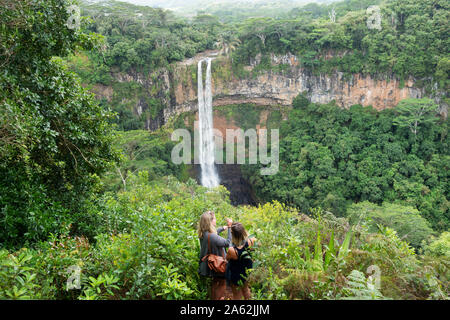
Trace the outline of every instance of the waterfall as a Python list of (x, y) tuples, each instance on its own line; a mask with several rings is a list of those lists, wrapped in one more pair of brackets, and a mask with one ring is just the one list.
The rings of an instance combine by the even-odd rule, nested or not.
[(220, 182), (215, 166), (215, 157), (213, 129), (212, 102), (211, 73), (211, 59), (207, 58), (207, 66), (205, 86), (205, 90), (203, 90), (203, 79), (202, 64), (204, 60), (199, 61), (198, 66), (198, 101), (199, 123), (199, 139), (200, 150), (199, 150), (201, 170), (201, 184), (206, 187), (211, 188), (218, 186)]

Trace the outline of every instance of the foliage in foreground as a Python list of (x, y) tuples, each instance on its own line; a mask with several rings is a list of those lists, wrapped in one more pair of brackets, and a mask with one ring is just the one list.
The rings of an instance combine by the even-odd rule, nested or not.
[[(276, 202), (258, 207), (234, 207), (229, 204), (226, 190), (221, 188), (209, 192), (191, 180), (184, 184), (171, 177), (148, 184), (148, 174), (142, 173), (130, 178), (127, 191), (106, 195), (102, 200), (101, 220), (96, 241), (91, 243), (84, 237), (72, 237), (66, 234), (52, 238), (31, 249), (22, 249), (16, 252), (0, 251), (0, 298), (5, 299), (206, 299), (207, 283), (197, 275), (199, 246), (195, 227), (200, 214), (208, 209), (216, 211), (218, 226), (228, 217), (241, 221), (258, 240), (254, 258), (254, 268), (249, 279), (255, 299), (337, 299), (346, 298), (445, 299), (448, 294), (449, 268), (447, 260), (427, 260), (427, 256), (419, 256), (389, 228), (379, 233), (370, 233), (365, 229), (350, 226), (346, 220), (318, 210), (312, 219)], [(76, 286), (76, 271), (81, 270), (79, 288), (68, 290), (68, 282)], [(367, 272), (369, 266), (376, 266), (380, 270), (369, 278)], [(439, 256), (438, 244), (429, 249)]]
[(118, 158), (112, 146), (113, 131), (108, 121), (112, 117), (112, 113), (98, 105), (92, 93), (82, 87), (75, 74), (67, 70), (61, 59), (78, 48), (91, 49), (101, 43), (101, 37), (78, 30), (70, 30), (66, 24), (69, 18), (68, 2), (52, 0), (21, 1), (1, 0), (0, 5), (0, 135), (0, 247), (16, 247), (46, 239), (51, 232), (57, 232), (63, 224), (77, 223), (80, 227), (87, 219), (83, 212), (87, 210), (86, 203), (94, 192), (100, 175)]

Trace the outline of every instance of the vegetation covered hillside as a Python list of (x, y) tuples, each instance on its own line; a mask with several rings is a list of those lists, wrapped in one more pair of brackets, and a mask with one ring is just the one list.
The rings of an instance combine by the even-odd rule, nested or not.
[[(404, 80), (411, 76), (423, 81), (430, 86), (429, 91), (435, 83), (441, 88), (448, 90), (449, 52), (448, 24), (450, 8), (447, 1), (388, 0), (381, 3), (377, 1), (346, 1), (336, 3), (335, 17), (331, 20), (328, 13), (331, 7), (309, 6), (298, 9), (290, 19), (278, 19), (262, 18), (246, 20), (239, 25), (239, 37), (241, 43), (234, 55), (235, 64), (245, 63), (259, 53), (263, 55), (262, 59), (266, 59), (270, 53), (291, 53), (297, 55), (302, 65), (318, 73), (339, 71), (347, 74), (358, 73), (377, 75), (381, 77), (392, 73)], [(375, 14), (365, 10), (371, 5), (380, 4), (380, 24), (369, 27), (368, 19)]]
[[(281, 0), (277, 1), (267, 0), (218, 0), (214, 1), (202, 0), (192, 0), (188, 1), (182, 0), (128, 0), (127, 2), (139, 5), (151, 6), (152, 7), (169, 9), (180, 16), (191, 17), (199, 13), (210, 14), (216, 16), (223, 22), (232, 22), (245, 19), (245, 18), (259, 16), (269, 16), (276, 17), (285, 15), (294, 8), (299, 7), (311, 1), (305, 0)], [(326, 3), (331, 2), (334, 0), (312, 0), (316, 3)], [(104, 2), (101, 0), (90, 0), (98, 3)]]
[[(161, 111), (168, 107), (174, 96), (173, 92), (160, 93), (164, 71), (173, 72), (173, 63), (192, 57), (205, 50), (218, 49), (232, 61), (232, 77), (249, 78), (263, 71), (283, 71), (287, 65), (272, 66), (271, 54), (282, 55), (291, 54), (297, 56), (299, 65), (317, 75), (341, 72), (349, 79), (355, 74), (369, 75), (375, 79), (385, 79), (398, 78), (401, 87), (411, 78), (415, 80), (415, 87), (424, 88), (425, 95), (439, 99), (442, 113), (448, 108), (449, 70), (449, 6), (447, 1), (424, 0), (419, 2), (412, 0), (348, 0), (326, 4), (313, 3), (293, 9), (288, 15), (274, 18), (269, 15), (237, 19), (233, 22), (220, 20), (218, 16), (200, 12), (191, 18), (178, 17), (168, 10), (137, 6), (113, 0), (99, 3), (81, 4), (82, 15), (92, 20), (86, 29), (103, 35), (106, 41), (101, 51), (80, 51), (68, 60), (71, 69), (80, 75), (84, 84), (98, 93), (102, 106), (107, 106), (118, 113), (119, 117), (116, 121), (120, 129), (131, 130), (148, 128), (147, 119), (155, 120)], [(258, 56), (260, 63), (251, 73), (245, 68)], [(380, 12), (366, 12), (370, 5), (379, 5)], [(144, 85), (143, 79), (153, 79), (150, 87)], [(378, 26), (376, 18), (378, 13), (380, 18)]]
[[(369, 233), (366, 225), (350, 226), (347, 220), (319, 210), (310, 218), (277, 202), (257, 207), (234, 207), (229, 204), (226, 191), (223, 187), (211, 192), (199, 186), (192, 180), (182, 183), (170, 176), (153, 183), (148, 183), (148, 175), (142, 173), (129, 179), (127, 191), (106, 194), (98, 199), (95, 215), (99, 216), (99, 223), (95, 225), (95, 242), (81, 236), (71, 236), (69, 228), (30, 248), (9, 252), (4, 249), (0, 251), (0, 297), (6, 299), (207, 299), (206, 282), (198, 274), (199, 244), (195, 228), (199, 216), (206, 210), (215, 210), (218, 222), (222, 224), (226, 216), (242, 222), (259, 241), (254, 257), (255, 265), (250, 281), (255, 299), (447, 299), (449, 274), (448, 261), (437, 248), (445, 241), (444, 250), (448, 250), (448, 239), (438, 239), (425, 249), (426, 255), (417, 255), (390, 227), (376, 233)], [(78, 267), (81, 271), (79, 287), (67, 291), (67, 279)], [(368, 268), (374, 264), (381, 269), (379, 286), (374, 283), (375, 276)]]
[[(437, 231), (447, 231), (450, 227), (449, 186), (450, 149), (448, 131), (448, 119), (439, 119), (435, 114), (436, 107), (431, 100), (404, 100), (401, 104), (413, 107), (420, 102), (430, 104), (431, 108), (429, 114), (420, 121), (416, 135), (408, 126), (402, 127), (403, 117), (414, 117), (411, 113), (400, 106), (394, 109), (378, 112), (369, 107), (365, 108), (356, 105), (347, 110), (340, 109), (333, 105), (324, 105), (310, 104), (307, 99), (300, 95), (294, 102), (294, 108), (289, 115), (289, 119), (280, 125), (280, 173), (272, 176), (263, 176), (259, 174), (260, 166), (250, 165), (246, 167), (247, 176), (261, 199), (275, 199), (281, 202), (295, 206), (306, 212), (312, 208), (319, 207), (331, 211), (339, 216), (345, 216), (347, 208), (354, 202), (366, 201), (378, 204), (396, 203), (417, 208), (421, 213), (422, 219)], [(404, 215), (403, 224), (411, 219), (410, 215)], [(426, 234), (431, 234), (431, 230), (427, 228)], [(421, 244), (415, 241), (416, 247)], [(406, 230), (403, 235), (410, 234)], [(411, 211), (405, 208), (405, 212)]]

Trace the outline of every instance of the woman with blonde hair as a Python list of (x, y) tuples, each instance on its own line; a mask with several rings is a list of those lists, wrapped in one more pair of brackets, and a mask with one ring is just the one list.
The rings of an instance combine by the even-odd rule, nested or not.
[(231, 284), (234, 300), (239, 300), (243, 297), (247, 300), (251, 299), (251, 294), (247, 279), (249, 270), (252, 269), (253, 265), (251, 254), (251, 247), (254, 245), (256, 238), (250, 238), (242, 223), (236, 222), (231, 225), (232, 241), (233, 246), (228, 249), (227, 258), (228, 262), (227, 269), (227, 279)]
[[(208, 211), (203, 213), (198, 224), (198, 234), (200, 241), (200, 253), (199, 274), (203, 276), (212, 278), (211, 285), (211, 292), (210, 296), (212, 300), (223, 300), (225, 296), (226, 286), (225, 275), (221, 274), (218, 274), (209, 268), (207, 261), (202, 258), (209, 254), (212, 254), (225, 257), (226, 253), (224, 249), (229, 247), (231, 243), (231, 235), (230, 228), (232, 223), (232, 219), (227, 219), (227, 225), (219, 228), (216, 231), (216, 220), (214, 212)], [(228, 230), (227, 240), (218, 235), (225, 230)], [(210, 244), (210, 252), (208, 252), (208, 237)]]

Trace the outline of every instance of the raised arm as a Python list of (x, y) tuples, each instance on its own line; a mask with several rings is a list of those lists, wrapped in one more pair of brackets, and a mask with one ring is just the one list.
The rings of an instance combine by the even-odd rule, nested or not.
[(227, 224), (226, 226), (222, 226), (217, 229), (217, 233), (219, 234), (225, 230), (230, 229), (232, 224), (232, 219), (228, 218), (225, 220), (227, 220)]
[(229, 247), (231, 243), (231, 229), (229, 228), (227, 228), (228, 233), (227, 238), (228, 239), (223, 238), (220, 236), (216, 234), (211, 234), (210, 240), (211, 242), (211, 246), (222, 247)]

